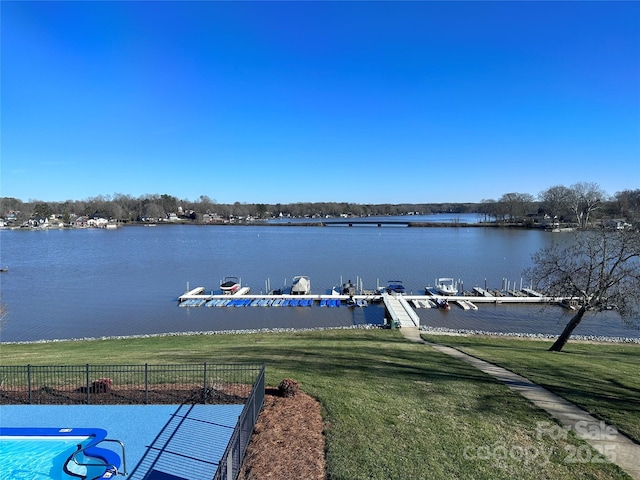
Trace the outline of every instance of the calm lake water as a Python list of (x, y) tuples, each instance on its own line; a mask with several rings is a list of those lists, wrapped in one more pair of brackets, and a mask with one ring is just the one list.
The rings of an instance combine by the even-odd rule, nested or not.
[[(9, 267), (9, 272), (0, 274), (1, 301), (7, 312), (0, 328), (0, 341), (7, 342), (164, 333), (269, 328), (296, 328), (357, 325), (365, 323), (382, 324), (384, 308), (373, 306), (362, 309), (308, 307), (304, 308), (179, 308), (176, 299), (189, 287), (204, 286), (208, 291), (217, 290), (223, 276), (237, 276), (255, 293), (265, 292), (267, 281), (273, 289), (290, 283), (294, 275), (309, 275), (313, 294), (326, 293), (342, 280), (361, 278), (365, 289), (371, 289), (390, 280), (401, 280), (409, 292), (419, 294), (438, 277), (451, 277), (462, 280), (466, 291), (477, 285), (500, 288), (504, 281), (527, 286), (530, 280), (521, 277), (535, 251), (555, 241), (569, 241), (570, 236), (534, 230), (517, 230), (471, 227), (444, 228), (251, 226), (188, 226), (173, 225), (152, 227), (134, 226), (114, 230), (86, 229), (36, 231), (0, 230), (0, 265)], [(464, 311), (455, 307), (448, 311), (417, 309), (423, 324), (440, 327), (512, 332), (559, 334), (570, 315), (558, 307), (484, 305), (477, 311)], [(575, 334), (640, 337), (640, 330), (625, 328), (613, 314), (585, 318)]]

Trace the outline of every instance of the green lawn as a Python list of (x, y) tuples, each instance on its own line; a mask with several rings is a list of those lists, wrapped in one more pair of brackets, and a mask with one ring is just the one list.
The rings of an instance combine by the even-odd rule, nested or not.
[[(399, 332), (387, 330), (335, 330), (329, 331), (232, 335), (159, 337), (142, 339), (103, 340), (21, 345), (2, 345), (0, 359), (3, 365), (39, 364), (43, 365), (99, 363), (108, 364), (215, 362), (267, 362), (267, 385), (275, 386), (286, 376), (297, 380), (303, 390), (321, 401), (326, 422), (327, 458), (327, 476), (329, 480), (388, 479), (573, 479), (577, 478), (610, 479), (627, 478), (616, 466), (594, 462), (567, 463), (568, 452), (587, 445), (571, 435), (555, 440), (538, 432), (537, 427), (550, 418), (509, 389), (469, 366), (437, 352), (427, 346), (406, 341)], [(585, 361), (600, 362), (594, 351), (594, 356), (585, 355)]]
[(619, 430), (640, 443), (640, 344), (596, 344), (569, 342), (561, 352), (547, 352), (551, 342), (531, 340), (495, 338), (476, 336), (463, 337), (455, 336), (422, 336), (427, 340), (452, 346), (469, 354), (501, 366), (526, 377), (585, 409), (596, 417), (611, 423)]

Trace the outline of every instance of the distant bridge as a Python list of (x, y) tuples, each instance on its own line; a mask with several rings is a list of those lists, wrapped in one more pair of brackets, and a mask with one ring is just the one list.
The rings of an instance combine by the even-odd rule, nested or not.
[(323, 220), (320, 224), (327, 226), (347, 226), (351, 227), (356, 226), (369, 226), (373, 225), (378, 227), (382, 227), (383, 225), (390, 226), (410, 226), (411, 222), (407, 220), (376, 220), (354, 219), (331, 219), (327, 220)]
[(268, 223), (272, 226), (345, 226), (351, 227), (356, 226), (375, 226), (379, 227), (386, 226), (419, 227), (460, 227), (465, 226), (476, 227), (487, 226), (483, 223), (449, 222), (424, 222), (412, 220), (382, 219), (350, 218), (332, 218), (313, 221), (292, 221), (288, 222)]

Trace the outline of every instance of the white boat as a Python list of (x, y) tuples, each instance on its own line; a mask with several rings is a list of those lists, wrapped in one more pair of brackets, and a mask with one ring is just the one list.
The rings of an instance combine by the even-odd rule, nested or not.
[(405, 288), (400, 280), (389, 280), (388, 283), (386, 290), (387, 290), (387, 293), (394, 295), (403, 295), (407, 292)]
[(453, 278), (443, 278), (445, 277), (436, 279), (435, 285), (435, 289), (439, 294), (446, 295), (456, 295), (458, 292), (458, 286), (456, 281), (455, 283)]
[(352, 296), (356, 294), (356, 285), (352, 284), (351, 280), (348, 280), (348, 282), (343, 284), (341, 288), (342, 294), (344, 295), (348, 295)]
[(291, 294), (296, 295), (306, 295), (310, 294), (311, 289), (310, 284), (310, 280), (308, 276), (297, 276), (293, 278), (291, 290)]
[(220, 283), (220, 288), (224, 294), (235, 294), (240, 287), (240, 282), (238, 277), (225, 277)]

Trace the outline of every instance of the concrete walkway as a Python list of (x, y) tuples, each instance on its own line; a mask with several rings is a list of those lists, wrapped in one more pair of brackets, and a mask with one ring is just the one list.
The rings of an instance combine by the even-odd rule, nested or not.
[[(553, 417), (564, 427), (571, 430), (579, 437), (585, 440), (606, 458), (619, 466), (635, 480), (640, 480), (640, 446), (627, 437), (618, 432), (616, 428), (602, 421), (595, 418), (582, 409), (525, 378), (510, 371), (466, 354), (453, 348), (425, 341), (420, 337), (419, 328), (400, 328), (401, 333), (410, 341), (422, 343), (450, 356), (465, 362), (500, 381), (529, 400), (536, 406), (544, 410)], [(580, 457), (576, 456), (576, 461), (580, 461)]]

